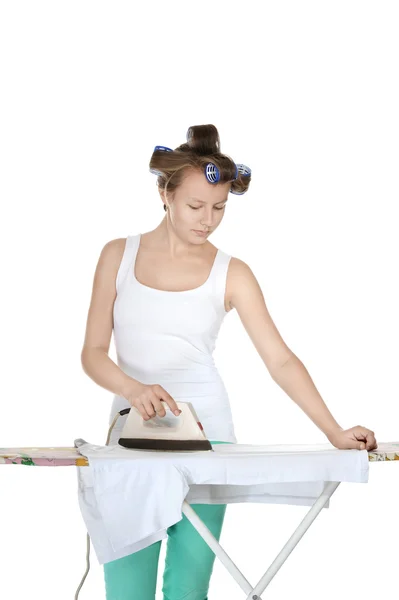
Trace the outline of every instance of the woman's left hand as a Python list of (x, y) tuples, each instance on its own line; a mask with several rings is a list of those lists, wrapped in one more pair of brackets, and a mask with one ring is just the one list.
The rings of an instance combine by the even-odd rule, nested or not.
[(340, 429), (326, 436), (331, 444), (337, 448), (342, 449), (354, 449), (363, 450), (365, 449), (369, 451), (377, 448), (377, 443), (375, 437), (374, 432), (362, 426), (356, 426), (346, 430)]

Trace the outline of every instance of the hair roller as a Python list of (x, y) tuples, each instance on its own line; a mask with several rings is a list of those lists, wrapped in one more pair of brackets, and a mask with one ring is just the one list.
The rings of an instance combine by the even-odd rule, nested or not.
[[(160, 151), (173, 152), (173, 149), (163, 146), (158, 145), (154, 147), (154, 152), (156, 151)], [(151, 173), (158, 176), (162, 176), (163, 174), (162, 172), (154, 168), (151, 168), (149, 169)]]
[(220, 178), (220, 175), (218, 167), (213, 163), (208, 163), (205, 167), (204, 171), (207, 179), (210, 183), (214, 184), (218, 182)]

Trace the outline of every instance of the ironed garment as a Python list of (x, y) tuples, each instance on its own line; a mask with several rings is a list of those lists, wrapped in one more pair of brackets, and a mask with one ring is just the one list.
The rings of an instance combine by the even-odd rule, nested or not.
[[(216, 556), (183, 513), (184, 518), (167, 529), (167, 542), (162, 592), (164, 600), (206, 600), (215, 559)], [(155, 600), (159, 559), (162, 539), (145, 548), (125, 557), (103, 564), (106, 593), (106, 600)], [(226, 504), (192, 504), (192, 508), (219, 542), (226, 509)], [(212, 444), (224, 443), (213, 440)]]

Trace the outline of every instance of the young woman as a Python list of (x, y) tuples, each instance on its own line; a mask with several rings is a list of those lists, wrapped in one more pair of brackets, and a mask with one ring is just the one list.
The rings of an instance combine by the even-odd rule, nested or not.
[[(213, 125), (191, 126), (187, 133), (187, 142), (174, 150), (156, 146), (150, 161), (150, 170), (158, 176), (158, 188), (167, 215), (153, 231), (110, 241), (103, 247), (96, 270), (82, 356), (83, 369), (96, 383), (114, 393), (109, 423), (122, 408), (135, 407), (145, 420), (166, 414), (163, 401), (178, 415), (176, 399), (192, 402), (210, 443), (236, 443), (229, 398), (212, 356), (220, 326), (226, 314), (235, 309), (274, 381), (297, 403), (337, 448), (373, 449), (377, 447), (373, 431), (360, 426), (344, 431), (334, 419), (316, 389), (305, 367), (283, 341), (267, 309), (261, 289), (249, 266), (244, 262), (217, 249), (208, 239), (222, 221), (229, 193), (244, 194), (249, 187), (251, 171), (220, 152), (219, 134)], [(184, 516), (182, 520), (169, 528), (163, 584), (164, 600), (206, 600), (215, 555)], [(104, 572), (107, 600), (154, 600), (161, 540), (129, 556), (104, 564)], [(226, 506), (199, 504), (192, 506), (216, 538), (220, 537)], [(109, 443), (117, 443), (126, 415), (117, 420)], [(108, 356), (112, 330), (118, 359), (118, 366)]]

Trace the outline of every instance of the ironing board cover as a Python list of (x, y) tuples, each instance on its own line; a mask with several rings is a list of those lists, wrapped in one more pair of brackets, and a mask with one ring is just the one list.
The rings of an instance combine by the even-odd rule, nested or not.
[[(19, 464), (31, 466), (88, 466), (88, 459), (80, 454), (77, 448), (73, 447), (0, 447), (0, 464)], [(376, 449), (368, 453), (370, 462), (385, 461), (399, 461), (399, 442), (391, 442), (387, 443), (380, 443)]]

